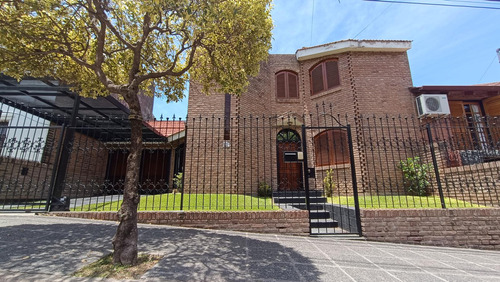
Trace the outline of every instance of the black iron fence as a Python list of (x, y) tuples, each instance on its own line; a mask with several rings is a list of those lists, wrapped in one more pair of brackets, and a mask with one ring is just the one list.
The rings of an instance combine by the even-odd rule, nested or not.
[(382, 117), (367, 116), (357, 119), (357, 143), (361, 175), (360, 198), (362, 207), (385, 208), (398, 208), (441, 207), (455, 208), (466, 207), (499, 206), (500, 164), (499, 119), (490, 117), (447, 117), (418, 119), (414, 117)]
[[(473, 116), (459, 118), (445, 117), (420, 119), (415, 117), (366, 116), (352, 117), (336, 114), (329, 108), (319, 108), (316, 112), (306, 116), (282, 115), (256, 115), (225, 117), (190, 117), (186, 120), (172, 119), (144, 122), (144, 148), (140, 172), (140, 210), (267, 210), (305, 207), (303, 189), (307, 180), (318, 202), (334, 207), (329, 210), (355, 207), (353, 178), (350, 168), (355, 167), (360, 208), (451, 208), (499, 206), (500, 164), (500, 127), (498, 118)], [(30, 115), (29, 109), (19, 110), (3, 104), (0, 119), (0, 210), (46, 210), (56, 199), (66, 208), (77, 211), (117, 211), (121, 203), (129, 141), (129, 128), (119, 121), (125, 117), (79, 117), (77, 122), (72, 124), (62, 119), (58, 123), (53, 115), (49, 118)], [(307, 157), (309, 170), (304, 172), (302, 153), (305, 147), (309, 153)], [(350, 124), (353, 144), (348, 143), (348, 133), (343, 126)], [(302, 136), (302, 126), (310, 127), (307, 139)]]

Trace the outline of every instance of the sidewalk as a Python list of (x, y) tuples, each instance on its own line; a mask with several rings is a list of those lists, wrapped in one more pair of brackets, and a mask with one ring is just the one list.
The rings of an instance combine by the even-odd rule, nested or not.
[[(378, 243), (332, 237), (297, 237), (203, 230), (151, 225), (140, 225), (139, 242), (139, 251), (165, 255), (163, 259), (139, 280), (160, 281), (500, 281), (500, 252)], [(71, 278), (71, 273), (111, 251), (111, 240), (116, 228), (116, 223), (79, 219), (36, 216), (32, 214), (0, 214), (0, 281), (7, 281), (102, 281), (102, 279)]]

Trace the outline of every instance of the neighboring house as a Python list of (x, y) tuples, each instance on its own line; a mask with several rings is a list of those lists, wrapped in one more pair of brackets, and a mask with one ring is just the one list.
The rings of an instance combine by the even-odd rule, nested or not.
[[(491, 83), (487, 84), (466, 86), (424, 86), (411, 88), (412, 93), (416, 96), (424, 94), (442, 94), (446, 95), (450, 112), (451, 120), (449, 124), (451, 129), (450, 132), (436, 132), (436, 135), (449, 140), (450, 148), (447, 148), (449, 156), (448, 161), (448, 166), (459, 166), (463, 164), (470, 164), (480, 162), (476, 159), (467, 158), (467, 155), (473, 156), (478, 154), (472, 154), (471, 150), (481, 152), (486, 160), (496, 160), (500, 159), (500, 154), (494, 150), (500, 146), (500, 135), (494, 130), (490, 129), (490, 125), (499, 123), (497, 118), (500, 117), (500, 83)], [(463, 154), (460, 158), (456, 158), (460, 152)]]
[[(146, 127), (159, 136), (158, 140), (144, 140), (143, 145), (143, 157), (141, 162), (139, 179), (140, 187), (140, 192), (144, 194), (151, 194), (164, 193), (171, 190), (173, 186), (173, 179), (175, 175), (183, 171), (184, 161), (185, 122), (172, 120), (161, 121), (153, 120), (145, 123)], [(106, 180), (109, 186), (116, 190), (122, 190), (125, 178), (126, 170), (126, 160), (129, 153), (122, 148), (129, 144), (121, 142), (108, 142), (104, 145), (109, 149), (108, 160), (108, 169), (106, 175)]]
[[(28, 113), (0, 103), (0, 146), (1, 152), (0, 156), (14, 158), (20, 160), (39, 162), (41, 161), (43, 155), (43, 151), (49, 130), (50, 122)], [(9, 125), (19, 126), (21, 127), (12, 127), (9, 131)], [(39, 128), (38, 130), (34, 130), (34, 128)]]
[[(130, 134), (128, 123), (128, 109), (125, 103), (113, 95), (107, 97), (89, 98), (79, 97), (67, 87), (59, 85), (57, 81), (26, 79), (19, 82), (5, 76), (0, 76), (0, 142), (1, 146), (0, 169), (0, 203), (5, 201), (35, 199), (46, 199), (53, 190), (55, 197), (68, 196), (72, 198), (122, 192), (127, 151)], [(177, 122), (144, 122), (143, 131), (145, 146), (142, 163), (141, 178), (142, 190), (151, 193), (166, 191), (171, 184), (175, 166), (176, 172), (182, 171), (182, 162), (177, 161), (182, 151), (183, 137), (180, 132), (185, 127)], [(140, 101), (143, 108), (143, 119), (152, 120), (153, 97), (141, 96)]]
[(459, 195), (458, 198), (484, 204), (495, 203), (499, 205), (498, 193), (500, 189), (500, 146), (500, 82), (486, 84), (463, 86), (426, 86), (414, 87), (410, 90), (416, 97), (423, 94), (443, 94), (447, 97), (450, 114), (448, 118), (423, 118), (421, 122), (430, 124), (433, 128), (432, 133), (438, 156), (438, 163), (441, 170), (441, 180), (448, 193)]

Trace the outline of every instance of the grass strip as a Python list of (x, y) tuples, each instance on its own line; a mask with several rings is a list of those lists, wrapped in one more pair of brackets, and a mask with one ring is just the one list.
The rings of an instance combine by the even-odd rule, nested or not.
[[(235, 194), (184, 194), (183, 203), (183, 210), (190, 211), (198, 210), (211, 211), (232, 211), (255, 210), (280, 210), (277, 206), (273, 205), (271, 198), (267, 198)], [(181, 193), (167, 193), (164, 194), (141, 196), (138, 211), (169, 210), (180, 210), (181, 198)], [(113, 211), (118, 210), (121, 205), (122, 200), (117, 201), (93, 203), (79, 207), (73, 207), (71, 211)]]
[(114, 265), (112, 261), (112, 254), (110, 254), (105, 256), (97, 261), (86, 266), (80, 269), (72, 275), (76, 277), (101, 278), (124, 279), (138, 279), (146, 272), (154, 266), (161, 258), (161, 257), (157, 255), (141, 254), (138, 255), (138, 264), (133, 266)]
[[(439, 196), (424, 196), (388, 195), (384, 196), (368, 195), (359, 195), (359, 200), (360, 208), (371, 209), (394, 209), (417, 208), (441, 208), (441, 204)], [(445, 202), (446, 208), (485, 208), (486, 206), (471, 203), (453, 198), (445, 198)], [(343, 205), (354, 206), (354, 196), (336, 196), (327, 198), (329, 203), (339, 204)]]

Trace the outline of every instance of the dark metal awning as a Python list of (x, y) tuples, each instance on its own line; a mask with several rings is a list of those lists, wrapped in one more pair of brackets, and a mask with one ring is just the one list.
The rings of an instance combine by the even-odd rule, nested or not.
[[(80, 97), (67, 86), (61, 85), (56, 80), (26, 79), (19, 82), (10, 77), (0, 75), (0, 102), (7, 105), (39, 117), (58, 125), (71, 125), (78, 131), (93, 136), (97, 136), (104, 141), (117, 141), (128, 140), (130, 137), (130, 123), (128, 119), (129, 109), (116, 98), (112, 95), (104, 97), (90, 98)], [(164, 137), (154, 132), (151, 127), (144, 123), (143, 132), (144, 141), (152, 141), (164, 139)]]

